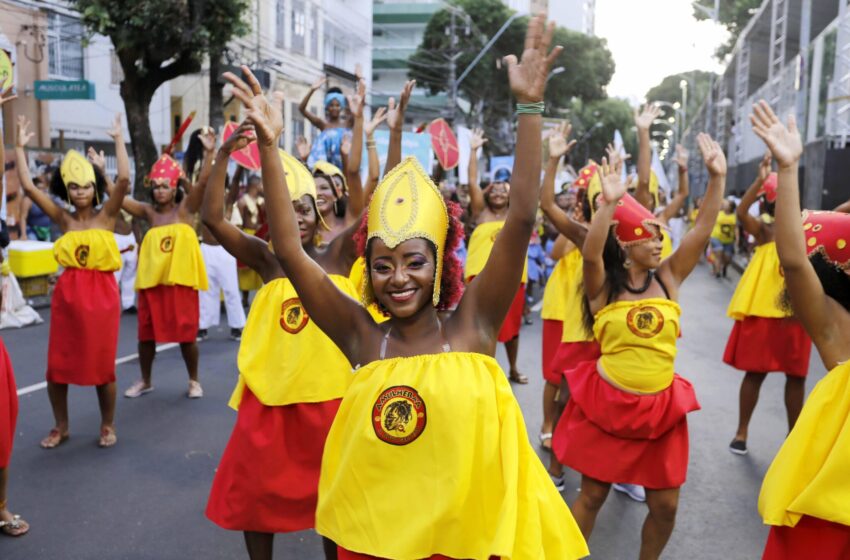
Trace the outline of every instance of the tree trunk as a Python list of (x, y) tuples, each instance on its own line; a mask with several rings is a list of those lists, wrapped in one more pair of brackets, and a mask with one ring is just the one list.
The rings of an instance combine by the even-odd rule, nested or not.
[(221, 73), (221, 68), (222, 50), (212, 50), (209, 54), (209, 125), (217, 132), (221, 131), (224, 125), (223, 102), (223, 86), (219, 81), (219, 77)]
[(120, 93), (124, 102), (135, 167), (135, 188), (134, 193), (137, 200), (143, 193), (144, 179), (151, 167), (158, 158), (158, 152), (152, 136), (149, 117), (149, 108), (154, 92), (140, 84), (136, 84), (125, 76), (120, 88)]

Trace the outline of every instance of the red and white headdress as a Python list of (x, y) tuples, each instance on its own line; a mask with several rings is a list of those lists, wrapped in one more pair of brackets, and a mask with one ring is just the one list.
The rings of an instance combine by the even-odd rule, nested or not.
[(653, 214), (629, 194), (625, 194), (617, 203), (613, 218), (615, 236), (622, 247), (626, 247), (650, 240), (657, 235), (655, 228), (661, 229), (665, 227)]
[(185, 176), (182, 168), (174, 158), (164, 153), (152, 167), (147, 179), (150, 181), (159, 180), (167, 180), (170, 188), (175, 189), (177, 188), (179, 180)]
[(844, 213), (827, 211), (803, 211), (803, 226), (806, 242), (807, 253), (810, 257), (816, 253), (820, 253), (830, 263), (843, 270), (850, 268), (850, 215)]
[(764, 196), (768, 203), (774, 203), (777, 197), (778, 177), (777, 172), (771, 172), (763, 183), (759, 194)]

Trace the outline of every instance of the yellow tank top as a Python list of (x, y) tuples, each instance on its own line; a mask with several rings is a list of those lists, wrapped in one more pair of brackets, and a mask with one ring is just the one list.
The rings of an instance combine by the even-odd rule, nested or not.
[[(490, 255), (497, 236), (504, 226), (504, 221), (494, 221), (480, 224), (473, 231), (468, 243), (468, 251), (464, 274), (464, 278), (468, 281), (471, 277), (476, 276), (482, 271)], [(524, 259), (524, 263), (521, 283), (527, 283), (527, 259)]]
[(737, 219), (735, 213), (728, 214), (723, 212), (720, 212), (717, 217), (713, 230), (710, 236), (724, 244), (734, 243), (735, 239), (735, 228)]
[(69, 231), (63, 234), (54, 244), (53, 248), (56, 261), (64, 268), (74, 268), (112, 272), (120, 269), (122, 261), (113, 232), (101, 229), (89, 229), (81, 231)]
[(151, 228), (144, 237), (140, 249), (135, 289), (140, 290), (162, 285), (177, 285), (186, 286), (199, 290), (206, 290), (208, 286), (207, 274), (196, 233), (188, 224), (176, 223)]
[(845, 362), (832, 369), (812, 390), (793, 429), (786, 439), (765, 475), (758, 502), (759, 511), (766, 525), (795, 526), (803, 515), (850, 526), (850, 362)]
[(322, 462), (315, 530), (348, 550), (385, 558), (404, 559), (426, 558), (438, 553), (454, 558), (485, 559), (492, 555), (513, 560), (574, 559), (588, 555), (587, 546), (571, 514), (529, 442), (523, 415), (501, 368), (492, 357), (471, 353), (450, 352), (374, 361), (356, 372), (327, 438)]
[(661, 259), (663, 260), (670, 256), (673, 252), (673, 247), (671, 238), (668, 232), (662, 230), (662, 240)]
[(564, 286), (565, 304), (561, 343), (585, 342), (594, 340), (594, 335), (585, 329), (583, 321), (583, 301), (584, 297), (583, 282), (583, 258), (579, 249), (575, 249), (565, 257), (569, 264), (568, 279)]
[[(356, 296), (354, 296), (357, 301), (362, 302), (365, 285), (366, 264), (364, 257), (358, 257), (352, 267), (349, 275), (349, 279), (356, 292)], [(390, 318), (383, 314), (378, 307), (377, 303), (373, 302), (366, 309), (378, 324), (386, 321)]]
[(748, 316), (772, 318), (783, 318), (790, 315), (778, 306), (784, 290), (784, 281), (775, 242), (769, 242), (756, 247), (751, 260), (738, 283), (727, 310), (727, 315), (736, 320), (742, 320)]
[[(324, 402), (342, 397), (352, 378), (351, 365), (339, 349), (308, 316), (289, 278), (278, 278), (260, 288), (251, 306), (238, 353), (239, 380), (229, 403), (232, 408), (238, 409), (245, 386), (266, 406), (281, 406), (298, 403)], [(354, 298), (358, 296), (347, 277), (336, 275), (328, 276), (341, 291)]]
[(565, 298), (566, 300), (565, 288), (568, 283), (569, 265), (569, 258), (576, 249), (558, 260), (553, 269), (553, 271), (546, 284), (543, 296), (541, 314), (542, 319), (551, 320), (563, 321), (565, 313)]
[(595, 315), (594, 333), (600, 344), (602, 353), (599, 362), (608, 379), (624, 390), (640, 393), (655, 393), (665, 389), (673, 382), (676, 342), (680, 331), (679, 322), (681, 310), (677, 303), (663, 298), (651, 298), (633, 301), (620, 301), (607, 305)]

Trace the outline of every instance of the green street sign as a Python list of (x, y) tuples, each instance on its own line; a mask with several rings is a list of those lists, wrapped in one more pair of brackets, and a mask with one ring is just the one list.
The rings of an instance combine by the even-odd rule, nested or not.
[(66, 81), (60, 80), (37, 80), (35, 83), (35, 97), (39, 100), (95, 100), (95, 83), (85, 80)]

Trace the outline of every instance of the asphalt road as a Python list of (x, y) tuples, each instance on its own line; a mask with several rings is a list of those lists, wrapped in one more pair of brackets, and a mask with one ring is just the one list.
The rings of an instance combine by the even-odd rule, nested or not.
[[(32, 531), (22, 539), (0, 538), (0, 560), (188, 559), (247, 558), (241, 534), (220, 529), (203, 516), (212, 477), (237, 415), (225, 405), (235, 384), (237, 343), (229, 340), (224, 325), (201, 345), (201, 377), (206, 397), (192, 402), (185, 398), (187, 378), (178, 349), (165, 350), (157, 356), (154, 372), (155, 391), (134, 401), (119, 397), (117, 412), (118, 446), (107, 450), (97, 448), (99, 416), (94, 388), (70, 388), (71, 439), (55, 450), (43, 451), (37, 444), (52, 426), (52, 415), (45, 389), (21, 395), (16, 442), (10, 468), (9, 507), (29, 520)], [(731, 324), (724, 311), (734, 288), (734, 280), (714, 280), (701, 265), (682, 289), (683, 320), (676, 370), (694, 383), (703, 409), (689, 416), (691, 447), (689, 478), (682, 490), (677, 526), (663, 557), (671, 559), (760, 559), (767, 532), (755, 510), (760, 481), (787, 431), (783, 397), (784, 376), (776, 373), (764, 383), (761, 400), (751, 424), (748, 457), (735, 456), (726, 451), (737, 424), (737, 392), (742, 375), (720, 361)], [(613, 492), (601, 513), (589, 545), (594, 559), (636, 559), (645, 507)], [(49, 310), (42, 310), (44, 325), (0, 333), (13, 359), (19, 391), (44, 381)], [(514, 388), (525, 415), (530, 437), (536, 446), (543, 379), (540, 374), (541, 321), (522, 330), (520, 365), (533, 381)], [(322, 559), (318, 535), (310, 531), (276, 537), (276, 559)], [(122, 317), (118, 358), (135, 354), (136, 316)], [(139, 376), (137, 360), (117, 366), (119, 394)], [(571, 504), (577, 496), (579, 475), (569, 470), (564, 498)], [(807, 390), (826, 373), (814, 351)], [(498, 358), (504, 364), (504, 351), (500, 348)]]

